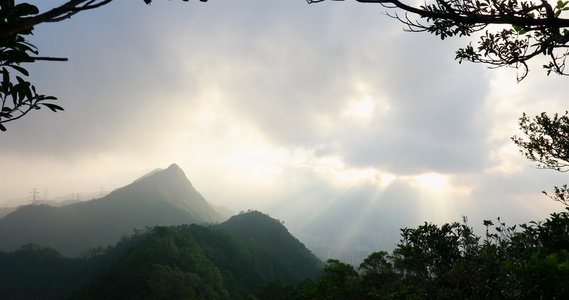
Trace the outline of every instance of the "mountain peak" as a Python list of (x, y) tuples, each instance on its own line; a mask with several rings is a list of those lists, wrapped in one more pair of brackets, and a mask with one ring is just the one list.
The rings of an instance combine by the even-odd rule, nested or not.
[(183, 171), (177, 164), (173, 163), (167, 168), (166, 169), (158, 168), (140, 177), (133, 182), (133, 183), (138, 182), (146, 178), (151, 177), (159, 173), (170, 173), (173, 175), (177, 174), (181, 174), (184, 178), (186, 178), (185, 174)]
[(141, 177), (129, 185), (114, 192), (121, 194), (129, 194), (129, 196), (120, 198), (140, 199), (145, 198), (151, 201), (164, 201), (187, 213), (195, 219), (204, 222), (217, 222), (223, 220), (230, 216), (224, 216), (205, 200), (201, 194), (195, 189), (181, 168), (176, 164), (171, 164), (167, 169), (157, 169)]
[(180, 170), (180, 171), (182, 170), (176, 163), (172, 163), (167, 169), (172, 170)]
[(200, 193), (194, 188), (180, 167), (173, 163), (166, 169), (157, 169), (141, 177), (129, 185), (115, 190), (103, 198), (57, 207), (30, 206), (15, 211), (0, 219), (0, 250), (13, 251), (23, 244), (32, 243), (53, 247), (66, 255), (75, 255), (89, 247), (105, 246), (114, 243), (123, 235), (136, 228), (159, 225), (166, 226), (195, 223), (214, 223), (226, 220), (226, 216), (204, 199)]

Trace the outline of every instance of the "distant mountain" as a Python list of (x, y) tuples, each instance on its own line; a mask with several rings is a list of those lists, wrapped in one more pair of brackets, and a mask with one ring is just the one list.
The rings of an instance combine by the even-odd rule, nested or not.
[[(272, 281), (279, 280), (288, 284), (296, 284), (307, 278), (315, 278), (324, 264), (294, 238), (280, 222), (259, 212), (247, 212), (219, 225), (211, 226), (190, 225), (168, 226), (158, 226), (123, 239), (113, 248), (104, 253), (80, 259), (63, 258), (53, 250), (40, 247), (29, 246), (12, 253), (0, 253), (0, 295), (5, 299), (69, 299), (134, 299), (249, 299), (258, 287)], [(221, 228), (232, 228), (231, 233)]]
[(221, 222), (227, 219), (229, 215), (220, 213), (222, 210), (209, 204), (194, 188), (183, 172), (177, 165), (174, 164), (163, 170), (156, 170), (138, 179), (131, 184), (115, 190), (103, 198), (59, 207), (44, 205), (36, 205), (24, 206), (0, 219), (0, 251), (14, 251), (24, 244), (31, 243), (51, 247), (68, 256), (74, 256), (91, 247), (114, 245), (122, 236), (132, 233), (134, 228), (142, 229), (147, 226), (164, 225), (174, 225), (196, 223), (200, 224)]

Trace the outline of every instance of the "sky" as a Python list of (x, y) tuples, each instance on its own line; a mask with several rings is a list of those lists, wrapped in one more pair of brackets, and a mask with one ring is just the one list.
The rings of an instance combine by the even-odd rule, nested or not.
[[(474, 227), (499, 216), (510, 225), (544, 218), (564, 207), (541, 194), (569, 181), (569, 174), (538, 169), (523, 157), (510, 138), (521, 134), (517, 122), (524, 112), (531, 116), (544, 112), (562, 113), (569, 108), (569, 77), (546, 76), (540, 57), (531, 63), (529, 77), (517, 84), (515, 69), (490, 69), (483, 65), (455, 62), (455, 51), (476, 38), (441, 39), (426, 33), (405, 33), (403, 24), (385, 15), (386, 9), (378, 5), (331, 1), (309, 5), (304, 0), (212, 1), (156, 1), (147, 7), (142, 0), (115, 1), (103, 7), (78, 14), (63, 22), (38, 25), (30, 41), (39, 48), (41, 56), (68, 57), (69, 62), (38, 62), (26, 66), (39, 93), (57, 96), (65, 112), (37, 111), (7, 125), (8, 131), (0, 134), (0, 207), (27, 203), (33, 187), (52, 198), (63, 195), (107, 192), (128, 184), (148, 172), (177, 162), (197, 190), (209, 201), (237, 212), (255, 208), (283, 221), (290, 230), (305, 239), (333, 232), (347, 245), (361, 232), (373, 237), (376, 249), (398, 242), (386, 233), (428, 222), (440, 223), (458, 221), (465, 215)], [(44, 10), (58, 2), (31, 1)]]

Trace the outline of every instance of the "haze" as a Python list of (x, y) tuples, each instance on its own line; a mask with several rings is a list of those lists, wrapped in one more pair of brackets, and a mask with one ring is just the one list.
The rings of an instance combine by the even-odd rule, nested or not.
[[(26, 66), (39, 92), (57, 96), (65, 111), (55, 114), (46, 110), (36, 111), (18, 121), (6, 124), (9, 130), (0, 135), (0, 206), (25, 204), (32, 188), (48, 191), (48, 198), (74, 193), (95, 193), (123, 186), (151, 170), (178, 163), (194, 186), (208, 201), (237, 212), (255, 208), (284, 221), (293, 233), (308, 241), (307, 227), (335, 230), (347, 239), (359, 233), (379, 234), (381, 225), (395, 232), (401, 227), (413, 227), (426, 221), (437, 223), (459, 221), (464, 214), (474, 226), (499, 216), (510, 225), (543, 218), (563, 207), (540, 193), (567, 182), (569, 174), (537, 169), (519, 153), (509, 137), (520, 134), (516, 122), (523, 112), (533, 116), (543, 111), (563, 113), (569, 106), (569, 85), (566, 77), (546, 76), (539, 60), (533, 62), (529, 77), (517, 85), (515, 69), (489, 70), (483, 66), (454, 61), (455, 50), (476, 39), (458, 38), (443, 41), (429, 34), (405, 33), (402, 24), (382, 14), (386, 10), (379, 5), (366, 5), (348, 1), (307, 5), (304, 0), (268, 1), (157, 1), (148, 7), (141, 1), (116, 1), (92, 11), (81, 13), (61, 23), (37, 25), (32, 41), (44, 56), (68, 57), (70, 62), (39, 62)], [(388, 248), (393, 239), (378, 246)], [(48, 7), (36, 0), (40, 8)]]

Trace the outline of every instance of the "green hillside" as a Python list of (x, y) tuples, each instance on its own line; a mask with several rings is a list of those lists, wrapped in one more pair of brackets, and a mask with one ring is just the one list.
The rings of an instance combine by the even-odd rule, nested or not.
[(299, 241), (292, 235), (288, 231), (279, 220), (274, 219), (258, 211), (250, 211), (232, 217), (225, 222), (215, 226), (227, 231), (233, 236), (241, 240), (249, 245), (253, 251), (259, 251), (254, 255), (255, 259), (267, 254), (266, 260), (276, 262), (269, 268), (277, 268), (281, 270), (288, 270), (279, 272), (283, 277), (274, 278), (288, 284), (295, 283), (298, 278), (303, 278), (314, 277), (315, 265), (323, 268), (323, 263)]
[[(218, 227), (197, 225), (159, 226), (123, 239), (112, 249), (92, 251), (90, 256), (72, 259), (60, 256), (54, 249), (30, 246), (12, 253), (0, 253), (0, 264), (4, 267), (0, 272), (0, 295), (5, 299), (111, 299), (244, 299), (253, 294), (258, 287), (279, 279), (295, 285), (307, 277), (315, 277), (323, 264), (304, 248), (295, 246), (298, 241), (289, 234), (281, 234), (287, 231), (280, 222), (258, 212), (239, 216), (240, 222), (252, 224), (262, 221), (276, 225), (249, 229), (254, 231), (261, 230), (260, 234), (252, 232), (248, 235), (245, 228), (241, 228), (241, 239)], [(292, 253), (283, 257), (271, 251), (280, 246), (280, 253)], [(265, 239), (266, 235), (276, 236), (270, 240)], [(242, 240), (243, 236), (248, 236), (247, 240)], [(302, 257), (311, 258), (303, 261)]]

